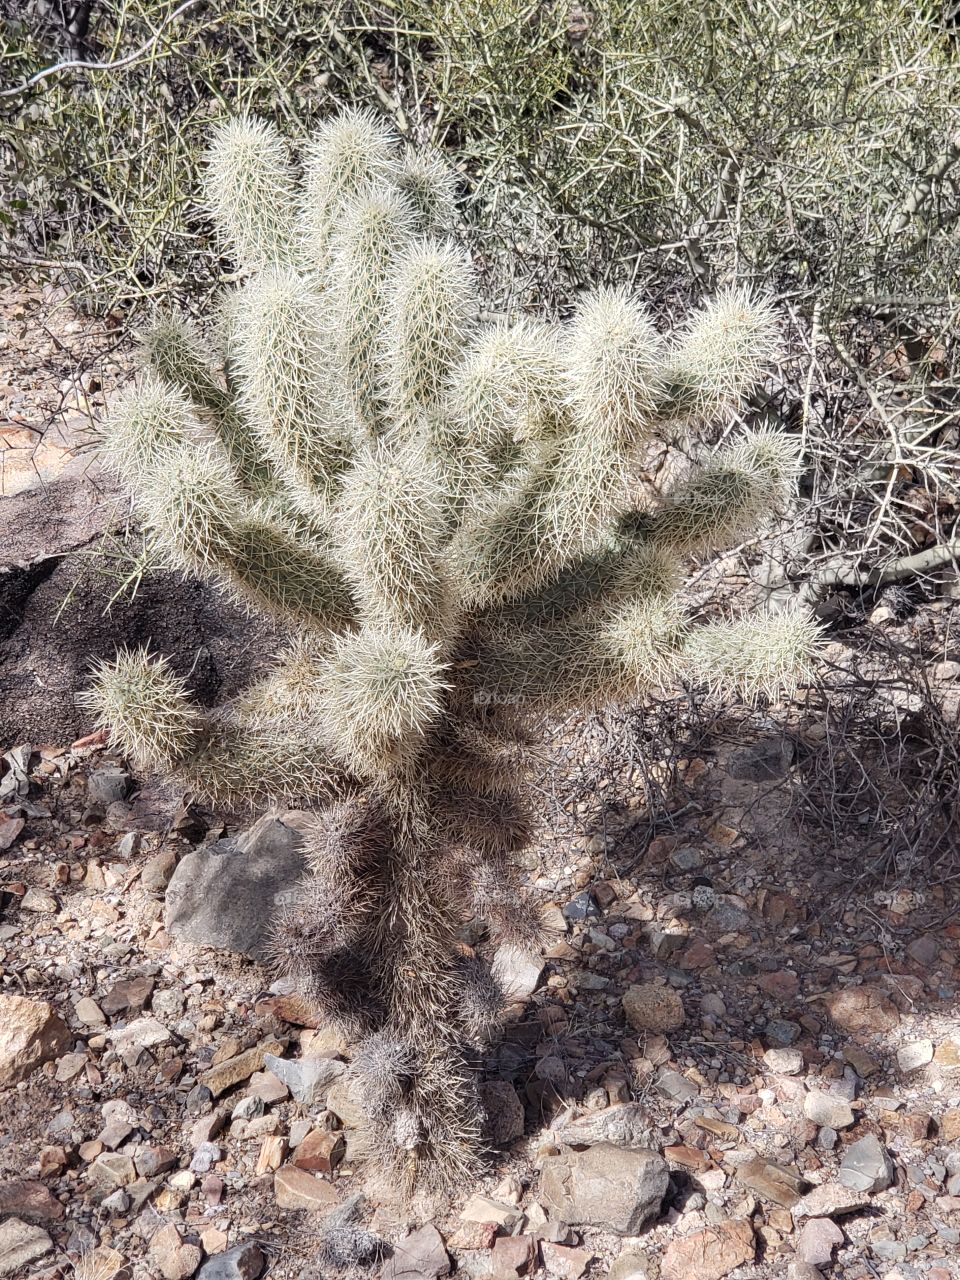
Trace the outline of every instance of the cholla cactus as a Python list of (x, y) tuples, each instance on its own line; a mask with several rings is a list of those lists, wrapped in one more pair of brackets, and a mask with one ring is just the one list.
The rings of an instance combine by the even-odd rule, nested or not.
[(214, 802), (224, 796), (305, 798), (322, 807), (306, 843), (312, 874), (274, 929), (277, 960), (324, 1012), (359, 1040), (355, 1080), (384, 1155), (407, 1184), (455, 1179), (473, 1166), (483, 1127), (470, 1061), (497, 1021), (498, 992), (487, 967), (460, 940), (465, 922), (482, 920), (494, 945), (536, 946), (539, 922), (510, 860), (530, 837), (521, 788), (526, 722), (543, 714), (631, 697), (684, 676), (752, 697), (793, 681), (808, 663), (816, 630), (798, 615), (689, 627), (676, 598), (682, 557), (739, 540), (789, 494), (797, 465), (794, 442), (767, 430), (746, 433), (654, 503), (645, 501), (658, 440), (732, 412), (775, 351), (775, 313), (742, 290), (723, 293), (692, 318), (675, 341), (660, 336), (637, 297), (610, 287), (583, 298), (564, 325), (529, 318), (483, 323), (469, 257), (446, 236), (453, 206), (451, 177), (435, 159), (412, 161), (370, 115), (350, 110), (325, 123), (306, 148), (302, 187), (277, 132), (265, 123), (236, 119), (219, 130), (209, 156), (208, 197), (224, 237), (248, 278), (223, 306), (219, 329), (223, 376), (186, 323), (167, 320), (148, 344), (150, 366), (109, 417), (104, 452), (130, 486), (153, 541), (173, 565), (212, 578), (253, 606), (281, 617), (295, 637), (271, 674), (225, 710), (203, 714), (161, 658), (130, 652), (97, 673), (90, 700), (141, 766), (169, 771)]

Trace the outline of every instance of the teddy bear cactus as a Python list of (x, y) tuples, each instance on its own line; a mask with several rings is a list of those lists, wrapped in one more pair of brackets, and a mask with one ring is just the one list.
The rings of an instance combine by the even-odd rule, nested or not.
[[(165, 772), (210, 801), (306, 800), (317, 812), (304, 846), (310, 873), (274, 924), (275, 959), (321, 1012), (344, 1027), (357, 1046), (351, 1074), (383, 1163), (407, 1189), (455, 1182), (474, 1167), (484, 1131), (474, 1061), (496, 1025), (502, 994), (482, 954), (537, 945), (539, 919), (511, 859), (531, 837), (523, 803), (523, 747), (531, 724), (548, 714), (627, 699), (682, 679), (751, 697), (788, 685), (807, 668), (817, 633), (807, 618), (788, 612), (689, 625), (677, 597), (683, 558), (741, 540), (788, 497), (798, 468), (795, 442), (769, 429), (745, 431), (672, 485), (659, 484), (665, 440), (699, 436), (735, 411), (777, 353), (775, 312), (736, 287), (716, 295), (673, 336), (663, 337), (631, 290), (607, 287), (581, 297), (563, 322), (527, 315), (486, 320), (470, 256), (454, 236), (455, 183), (438, 157), (407, 152), (371, 113), (344, 109), (305, 142), (298, 168), (273, 125), (241, 116), (216, 129), (208, 156), (206, 200), (243, 281), (222, 303), (212, 352), (184, 319), (166, 318), (148, 337), (146, 367), (104, 424), (103, 451), (130, 490), (149, 538), (171, 566), (208, 578), (286, 624), (290, 642), (268, 675), (227, 706), (204, 712), (162, 656), (130, 650), (98, 668), (87, 700), (140, 767)], [(476, 951), (463, 941), (465, 921), (481, 921), (490, 946)]]

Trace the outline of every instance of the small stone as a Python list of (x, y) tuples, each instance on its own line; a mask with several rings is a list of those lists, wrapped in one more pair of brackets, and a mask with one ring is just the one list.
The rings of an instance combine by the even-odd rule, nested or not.
[(115, 1050), (122, 1055), (132, 1054), (168, 1042), (172, 1039), (170, 1031), (156, 1019), (151, 1017), (143, 1017), (132, 1022), (121, 1028), (115, 1028), (109, 1034)]
[(27, 1224), (14, 1216), (0, 1223), (0, 1276), (12, 1275), (53, 1251), (53, 1242), (47, 1232), (37, 1226)]
[(268, 1172), (274, 1172), (280, 1168), (287, 1151), (287, 1141), (284, 1136), (266, 1136), (262, 1141), (255, 1168), (255, 1175), (261, 1175)]
[(899, 1023), (899, 1013), (886, 991), (881, 988), (869, 985), (846, 988), (827, 997), (826, 1002), (827, 1011), (834, 1024), (847, 1032), (871, 1035), (893, 1030)]
[(702, 864), (702, 857), (699, 851), (691, 846), (681, 846), (669, 854), (669, 862), (678, 870), (682, 872), (689, 872), (698, 869)]
[(118, 1153), (105, 1153), (98, 1156), (89, 1167), (88, 1176), (91, 1180), (110, 1190), (118, 1186), (125, 1186), (135, 1181), (137, 1175), (133, 1161), (129, 1156)]
[(298, 1144), (292, 1162), (294, 1167), (327, 1173), (334, 1171), (342, 1159), (344, 1152), (344, 1142), (342, 1133), (338, 1131), (320, 1130), (313, 1130)]
[(290, 1093), (297, 1101), (309, 1107), (323, 1102), (332, 1083), (346, 1071), (346, 1063), (334, 1058), (315, 1058), (285, 1059), (268, 1052), (264, 1057), (264, 1065), (287, 1086)]
[(92, 1027), (101, 1027), (106, 1025), (107, 1019), (104, 1013), (96, 1001), (89, 997), (84, 997), (78, 1001), (74, 1007), (77, 1019), (85, 1026)]
[(945, 1040), (937, 1046), (933, 1059), (942, 1070), (950, 1072), (960, 1070), (960, 1039)]
[(765, 1038), (772, 1047), (786, 1047), (793, 1044), (800, 1036), (802, 1030), (798, 1023), (791, 1020), (779, 1019), (771, 1019), (767, 1024), (765, 1030)]
[(761, 990), (767, 995), (778, 1001), (790, 1001), (797, 995), (799, 988), (799, 977), (793, 970), (780, 970), (760, 975), (758, 983)]
[(906, 1073), (914, 1071), (926, 1065), (932, 1061), (934, 1056), (934, 1047), (932, 1041), (928, 1039), (903, 1045), (897, 1050), (897, 1063), (900, 1070)]
[(67, 1052), (72, 1044), (72, 1036), (66, 1025), (47, 1002), (18, 996), (0, 995), (0, 1090), (15, 1085), (27, 1079), (37, 1067)]
[(570, 1147), (587, 1147), (602, 1143), (623, 1147), (647, 1149), (656, 1144), (656, 1124), (640, 1103), (628, 1102), (600, 1110), (563, 1123), (557, 1130), (558, 1140)]
[(875, 1058), (862, 1048), (854, 1043), (844, 1047), (843, 1054), (844, 1059), (862, 1079), (866, 1079), (875, 1074), (879, 1069), (879, 1065)]
[(330, 1211), (338, 1202), (337, 1193), (331, 1184), (315, 1177), (310, 1172), (287, 1165), (278, 1170), (274, 1179), (274, 1192), (278, 1206), (283, 1209), (303, 1209), (311, 1211)]
[(359, 1128), (365, 1123), (366, 1117), (364, 1111), (357, 1102), (350, 1085), (349, 1077), (340, 1077), (331, 1086), (326, 1098), (326, 1106), (341, 1122), (346, 1128)]
[(544, 965), (542, 958), (527, 950), (511, 945), (504, 944), (499, 947), (494, 955), (491, 968), (492, 976), (508, 1000), (523, 1000), (533, 993), (540, 979)]
[(76, 1078), (85, 1067), (88, 1060), (87, 1053), (66, 1053), (57, 1059), (55, 1078), (59, 1083), (66, 1083)]
[(804, 1226), (797, 1241), (797, 1252), (801, 1260), (815, 1266), (827, 1265), (832, 1261), (833, 1250), (843, 1244), (844, 1236), (839, 1227), (828, 1218), (810, 1218)]
[(785, 1075), (796, 1075), (803, 1069), (804, 1061), (801, 1051), (795, 1048), (771, 1048), (766, 1050), (763, 1056), (764, 1063), (772, 1072)]
[(597, 903), (590, 891), (583, 891), (562, 907), (562, 915), (566, 921), (572, 923), (581, 922), (591, 917), (599, 917), (601, 913)]
[(144, 891), (155, 896), (163, 896), (177, 868), (177, 857), (173, 849), (164, 849), (153, 855), (146, 863), (141, 871), (140, 884)]
[(823, 1273), (812, 1264), (799, 1259), (794, 1259), (788, 1264), (787, 1273), (787, 1280), (823, 1280)]
[(209, 1091), (212, 1096), (217, 1097), (233, 1086), (249, 1079), (254, 1073), (262, 1070), (267, 1055), (280, 1053), (284, 1047), (278, 1040), (271, 1038), (263, 1041), (258, 1045), (237, 1055), (211, 1068), (204, 1077), (203, 1084)]
[(147, 1145), (140, 1147), (134, 1155), (134, 1164), (138, 1175), (149, 1178), (161, 1175), (169, 1171), (175, 1167), (178, 1161), (177, 1153), (168, 1147)]
[(671, 1069), (661, 1070), (656, 1079), (657, 1090), (677, 1103), (683, 1104), (691, 1101), (699, 1096), (696, 1086), (680, 1073)]
[(940, 1135), (946, 1142), (960, 1142), (960, 1108), (949, 1108), (942, 1113), (939, 1123)]
[(96, 770), (89, 776), (87, 786), (87, 799), (88, 805), (105, 811), (109, 805), (125, 799), (131, 787), (131, 778), (128, 772), (118, 767), (105, 767)]
[(796, 1168), (758, 1157), (737, 1168), (737, 1178), (745, 1186), (763, 1198), (788, 1209), (797, 1204), (807, 1184)]
[(204, 1263), (198, 1274), (198, 1280), (257, 1280), (264, 1267), (266, 1259), (258, 1244), (250, 1239), (236, 1245), (230, 1249), (219, 1252)]
[(406, 1237), (397, 1245), (381, 1271), (380, 1280), (436, 1280), (450, 1273), (451, 1263), (442, 1238), (436, 1227), (431, 1224), (427, 1224)]
[(836, 1217), (858, 1210), (869, 1202), (867, 1195), (837, 1182), (830, 1182), (815, 1187), (800, 1199), (793, 1209), (793, 1216), (797, 1219), (808, 1217)]
[(803, 1106), (804, 1115), (818, 1125), (828, 1127), (839, 1131), (852, 1125), (856, 1119), (848, 1102), (843, 1098), (817, 1090), (813, 1090), (805, 1095)]
[(15, 1179), (0, 1183), (0, 1217), (12, 1216), (32, 1222), (44, 1222), (60, 1220), (64, 1215), (64, 1208), (44, 1184), (38, 1181), (23, 1179)]
[(145, 1007), (153, 992), (155, 984), (154, 977), (142, 975), (117, 981), (100, 1001), (100, 1006), (105, 1014), (112, 1017), (129, 1012), (139, 1012)]
[(569, 1247), (545, 1241), (541, 1246), (543, 1262), (548, 1274), (557, 1276), (564, 1280), (579, 1280), (595, 1255), (586, 1250)]
[(514, 1086), (509, 1081), (492, 1080), (481, 1083), (479, 1087), (480, 1099), (484, 1109), (486, 1118), (485, 1131), (487, 1140), (495, 1146), (505, 1146), (523, 1136), (525, 1122), (524, 1109)]
[(203, 1174), (209, 1172), (213, 1165), (220, 1161), (223, 1157), (223, 1151), (221, 1147), (208, 1141), (198, 1145), (193, 1154), (189, 1167), (192, 1172)]
[(158, 1255), (157, 1260), (161, 1272), (165, 1280), (188, 1280), (194, 1274), (202, 1259), (202, 1252), (198, 1245), (190, 1243), (181, 1243), (176, 1247)]
[(648, 1258), (640, 1254), (628, 1252), (624, 1252), (616, 1259), (607, 1274), (606, 1280), (648, 1280), (655, 1273)]
[(855, 1190), (871, 1193), (880, 1192), (891, 1186), (894, 1180), (894, 1166), (885, 1148), (874, 1134), (870, 1134), (853, 1143), (847, 1150), (842, 1161), (838, 1176), (842, 1184)]
[(124, 834), (117, 843), (115, 851), (117, 856), (124, 859), (128, 859), (134, 856), (139, 852), (142, 842), (142, 836), (140, 832), (135, 831), (131, 831)]
[(680, 996), (673, 988), (650, 983), (631, 985), (621, 1000), (629, 1026), (636, 1030), (663, 1033), (679, 1029), (685, 1021), (685, 1010)]
[(481, 1194), (474, 1194), (465, 1204), (459, 1216), (461, 1221), (469, 1223), (490, 1224), (506, 1228), (512, 1227), (521, 1218), (521, 1211), (515, 1206), (504, 1204)]
[(661, 1270), (661, 1280), (720, 1280), (741, 1265), (754, 1262), (755, 1246), (753, 1227), (748, 1220), (738, 1219), (722, 1222), (683, 1238), (671, 1240), (664, 1253)]
[(658, 1214), (669, 1182), (668, 1168), (661, 1156), (651, 1151), (626, 1149), (602, 1143), (580, 1151), (568, 1151), (544, 1160), (541, 1176), (541, 1201), (551, 1215), (573, 1225), (597, 1226), (621, 1235), (636, 1235), (643, 1225)]
[(528, 1234), (516, 1236), (502, 1236), (495, 1239), (491, 1257), (491, 1264), (493, 1275), (504, 1280), (509, 1280), (513, 1277), (526, 1274), (534, 1267), (538, 1248), (536, 1239)]

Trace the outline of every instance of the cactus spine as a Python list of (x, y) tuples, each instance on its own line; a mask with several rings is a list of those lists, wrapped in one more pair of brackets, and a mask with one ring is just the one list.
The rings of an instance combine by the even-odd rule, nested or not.
[(104, 452), (131, 487), (146, 528), (169, 562), (225, 583), (238, 596), (285, 619), (296, 637), (270, 676), (220, 712), (202, 714), (160, 657), (128, 652), (97, 672), (89, 701), (143, 766), (169, 770), (211, 797), (309, 797), (320, 809), (307, 843), (312, 876), (275, 928), (276, 960), (312, 1000), (360, 1040), (354, 1075), (384, 1157), (407, 1187), (454, 1180), (474, 1166), (482, 1131), (471, 1059), (497, 1021), (497, 985), (457, 939), (466, 918), (480, 918), (493, 944), (536, 946), (538, 921), (510, 861), (530, 836), (521, 796), (524, 721), (543, 712), (631, 697), (683, 675), (752, 697), (793, 681), (809, 661), (816, 630), (801, 617), (690, 628), (676, 600), (681, 556), (739, 538), (790, 493), (797, 461), (791, 441), (767, 431), (747, 433), (648, 510), (637, 510), (635, 479), (652, 441), (734, 408), (775, 350), (774, 313), (741, 290), (723, 294), (672, 340), (659, 336), (640, 301), (621, 288), (584, 297), (569, 323), (482, 321), (470, 258), (443, 234), (453, 210), (451, 177), (435, 157), (409, 158), (371, 115), (345, 110), (306, 144), (302, 186), (275, 130), (253, 119), (233, 119), (214, 136), (206, 192), (222, 234), (249, 277), (222, 311), (223, 378), (182, 323), (166, 320), (149, 343), (151, 366), (104, 427)]

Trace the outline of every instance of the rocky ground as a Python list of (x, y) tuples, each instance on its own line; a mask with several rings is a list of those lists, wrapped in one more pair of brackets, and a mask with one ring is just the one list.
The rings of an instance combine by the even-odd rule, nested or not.
[(192, 673), (198, 695), (213, 702), (246, 681), (272, 640), (199, 585), (156, 579), (103, 613), (118, 584), (89, 562), (92, 549), (126, 544), (124, 505), (84, 452), (90, 417), (129, 362), (111, 324), (73, 319), (52, 293), (23, 301), (4, 293), (3, 563), (0, 585), (0, 1168), (0, 1276), (232, 1280), (333, 1274), (337, 1251), (377, 1280), (550, 1276), (565, 1280), (773, 1280), (784, 1276), (945, 1280), (960, 1275), (960, 1059), (956, 718), (960, 669), (951, 639), (954, 585), (902, 616), (901, 602), (858, 601), (852, 620), (838, 611), (823, 683), (800, 706), (735, 716), (683, 701), (553, 726), (530, 778), (541, 809), (540, 835), (523, 861), (550, 934), (544, 957), (499, 956), (515, 1000), (506, 1032), (483, 1064), (493, 1148), (486, 1176), (447, 1203), (406, 1208), (375, 1192), (348, 1083), (350, 1048), (312, 1020), (255, 960), (264, 906), (299, 870), (296, 812), (254, 819), (206, 812), (128, 772), (73, 704), (89, 661), (125, 640), (152, 643)]

